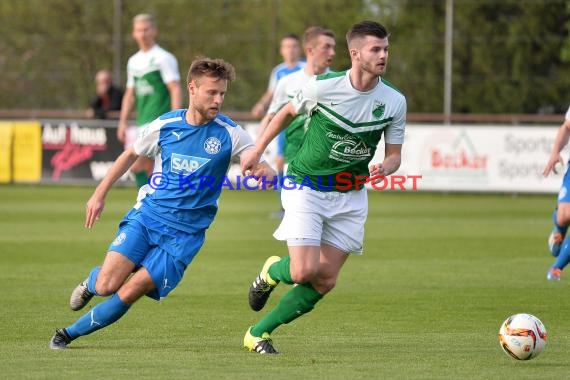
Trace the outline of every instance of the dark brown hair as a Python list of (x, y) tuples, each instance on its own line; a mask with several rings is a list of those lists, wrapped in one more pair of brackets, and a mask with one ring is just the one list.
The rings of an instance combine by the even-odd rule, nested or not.
[(363, 38), (367, 36), (373, 36), (382, 39), (386, 38), (390, 35), (386, 28), (382, 25), (374, 21), (370, 21), (366, 20), (353, 25), (349, 30), (346, 35), (346, 39), (349, 46), (351, 45), (351, 41), (358, 38)]

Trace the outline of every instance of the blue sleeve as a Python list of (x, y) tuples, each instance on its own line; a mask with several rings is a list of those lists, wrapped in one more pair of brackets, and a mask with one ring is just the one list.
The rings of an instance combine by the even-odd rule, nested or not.
[(284, 130), (280, 132), (277, 137), (277, 155), (282, 156), (284, 155), (284, 151), (286, 142), (285, 137), (285, 130)]

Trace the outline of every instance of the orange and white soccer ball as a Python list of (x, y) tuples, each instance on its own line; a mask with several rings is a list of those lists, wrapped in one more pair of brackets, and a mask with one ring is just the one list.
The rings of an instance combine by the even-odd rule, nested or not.
[(530, 314), (521, 313), (510, 316), (502, 324), (499, 331), (499, 342), (504, 352), (511, 357), (518, 360), (529, 360), (538, 356), (544, 348), (547, 342), (548, 336), (544, 325), (538, 318)]

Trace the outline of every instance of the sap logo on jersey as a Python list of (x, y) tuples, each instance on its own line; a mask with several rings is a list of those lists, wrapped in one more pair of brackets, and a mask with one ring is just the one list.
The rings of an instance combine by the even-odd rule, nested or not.
[(180, 174), (181, 173), (183, 174), (192, 173), (196, 171), (205, 164), (211, 160), (209, 159), (198, 157), (190, 156), (173, 153), (171, 156), (171, 172)]

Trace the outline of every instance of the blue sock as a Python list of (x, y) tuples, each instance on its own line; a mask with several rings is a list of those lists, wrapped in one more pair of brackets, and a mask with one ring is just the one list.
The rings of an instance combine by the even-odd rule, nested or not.
[(565, 238), (561, 246), (560, 252), (555, 262), (552, 267), (555, 268), (564, 269), (564, 268), (570, 261), (570, 240), (569, 238)]
[(566, 235), (568, 228), (568, 226), (560, 226), (557, 222), (557, 209), (555, 209), (552, 215), (552, 219), (556, 230), (564, 236)]
[(123, 316), (128, 310), (130, 306), (121, 301), (117, 293), (105, 301), (98, 304), (91, 310), (81, 317), (72, 325), (66, 328), (66, 330), (72, 339), (76, 339), (77, 337), (86, 335), (105, 327), (113, 323)]
[(97, 277), (101, 269), (99, 266), (92, 269), (88, 277), (87, 285), (88, 291), (96, 295), (100, 295), (96, 292), (95, 287)]

